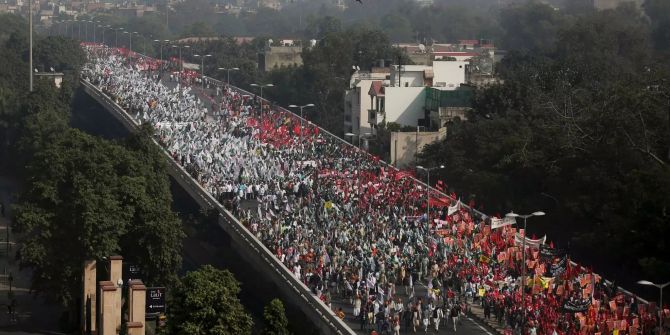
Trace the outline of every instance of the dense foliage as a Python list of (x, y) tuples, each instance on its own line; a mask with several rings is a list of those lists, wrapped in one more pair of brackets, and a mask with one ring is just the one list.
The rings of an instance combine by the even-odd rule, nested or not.
[(262, 333), (269, 335), (287, 335), (291, 333), (288, 330), (288, 320), (285, 315), (285, 311), (284, 306), (281, 300), (275, 298), (268, 303), (264, 308), (264, 312), (263, 315), (266, 327)]
[[(670, 194), (666, 191), (670, 184), (670, 70), (661, 53), (652, 47), (654, 27), (634, 8), (626, 6), (617, 9), (574, 16), (558, 13), (549, 14), (542, 29), (528, 29), (530, 42), (523, 51), (510, 53), (497, 70), (505, 83), (479, 91), (468, 121), (457, 121), (450, 125), (447, 140), (427, 147), (422, 158), (423, 165), (444, 164), (448, 167), (440, 176), (462, 197), (475, 199), (490, 214), (543, 209), (550, 215), (542, 219), (529, 219), (529, 231), (540, 233), (548, 232), (563, 247), (570, 247), (574, 259), (626, 281), (644, 278), (661, 280), (670, 276), (670, 261), (667, 242), (670, 235)], [(524, 18), (538, 11), (532, 4), (517, 16)], [(514, 24), (524, 24), (521, 19)]]
[(56, 88), (51, 80), (35, 76), (34, 92), (27, 92), (28, 56), (24, 29), (26, 22), (17, 16), (3, 15), (0, 19), (5, 23), (0, 31), (0, 55), (8, 62), (0, 70), (0, 122), (2, 139), (0, 155), (4, 170), (23, 179), (23, 187), (14, 208), (14, 230), (20, 236), (18, 257), (20, 264), (33, 270), (32, 285), (34, 292), (65, 305), (73, 303), (80, 293), (81, 266), (84, 260), (93, 259), (100, 260), (114, 254), (120, 254), (142, 268), (145, 281), (150, 285), (168, 285), (175, 280), (175, 274), (181, 265), (181, 242), (183, 235), (181, 223), (171, 208), (172, 200), (163, 157), (151, 140), (151, 129), (145, 129), (122, 143), (115, 143), (91, 136), (69, 127), (71, 101), (78, 83), (79, 71), (85, 60), (83, 52), (74, 41), (60, 37), (45, 37), (35, 34), (34, 67), (41, 71), (55, 70), (65, 73), (62, 88)]
[(177, 335), (230, 335), (251, 334), (253, 322), (250, 316), (246, 313), (237, 296), (240, 290), (240, 285), (229, 270), (220, 270), (206, 264), (198, 270), (190, 272), (183, 277), (178, 285), (172, 290), (168, 320), (169, 333)]

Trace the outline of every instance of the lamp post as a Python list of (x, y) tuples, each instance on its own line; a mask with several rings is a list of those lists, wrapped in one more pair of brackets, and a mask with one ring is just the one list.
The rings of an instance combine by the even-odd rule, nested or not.
[(522, 307), (523, 312), (522, 315), (522, 333), (525, 328), (526, 324), (526, 311), (525, 294), (526, 260), (526, 252), (525, 248), (526, 242), (526, 237), (527, 219), (534, 216), (543, 216), (546, 214), (542, 211), (537, 211), (530, 214), (525, 215), (521, 215), (511, 212), (505, 215), (510, 218), (515, 218), (519, 217), (524, 219), (524, 234), (522, 244), (522, 281), (521, 279)]
[(218, 70), (226, 71), (227, 73), (227, 84), (230, 85), (230, 71), (239, 71), (239, 68), (236, 67), (230, 68), (219, 67)]
[(82, 20), (84, 21), (80, 21), (83, 23), (84, 27), (84, 41), (87, 42), (88, 42), (88, 35), (87, 24), (85, 23), (89, 22), (86, 20)]
[[(357, 145), (359, 152), (360, 150), (361, 139), (365, 136), (361, 136), (365, 134), (358, 135), (350, 132), (343, 135), (346, 137), (351, 137), (352, 139), (352, 143), (354, 137), (358, 137), (358, 145)], [(358, 169), (358, 175), (357, 177), (358, 181), (358, 185), (357, 196), (360, 202), (361, 194), (361, 183), (362, 183), (360, 175), (360, 169)]]
[(95, 45), (96, 41), (96, 26), (98, 22), (99, 24), (99, 21), (91, 21), (93, 29), (93, 42)]
[(195, 57), (199, 57), (201, 60), (201, 78), (202, 88), (204, 92), (205, 87), (204, 84), (205, 80), (204, 75), (204, 58), (206, 57), (210, 57), (213, 55), (209, 54), (203, 55), (194, 54), (193, 56)]
[(118, 47), (118, 33), (119, 31), (123, 31), (125, 29), (121, 27), (120, 28), (116, 28), (114, 29), (115, 33), (115, 47), (119, 48)]
[(128, 34), (129, 36), (129, 50), (128, 57), (129, 59), (132, 52), (132, 36), (133, 34), (137, 34), (139, 33), (135, 32), (124, 31), (124, 34)]
[(416, 135), (415, 140), (415, 166), (418, 165), (418, 161), (419, 147), (418, 140), (419, 136), (420, 128), (422, 128), (426, 129), (426, 127), (417, 125)]
[(436, 170), (440, 169), (444, 169), (445, 167), (444, 165), (441, 165), (433, 167), (429, 168), (426, 168), (422, 166), (416, 166), (417, 170), (422, 170), (426, 171), (427, 175), (427, 182), (428, 180), (427, 187), (427, 217), (429, 225), (430, 223), (430, 172)]
[(662, 330), (663, 330), (662, 326), (663, 314), (663, 290), (666, 286), (670, 285), (670, 281), (663, 284), (656, 284), (652, 282), (645, 280), (641, 280), (636, 283), (641, 284), (639, 285), (652, 286), (659, 288), (660, 293), (659, 302), (659, 334), (662, 334)]
[(299, 108), (300, 112), (300, 142), (304, 153), (303, 132), (303, 109), (307, 107), (314, 107), (315, 105), (311, 103), (308, 104), (299, 106), (297, 105), (290, 105), (287, 107), (292, 108)]
[(260, 89), (260, 96), (261, 108), (261, 112), (262, 114), (263, 106), (263, 88), (268, 87), (274, 87), (274, 84), (271, 83), (267, 84), (259, 84), (253, 83), (249, 86), (261, 88)]
[(162, 48), (162, 41), (157, 39), (153, 40), (153, 42), (155, 42), (159, 43), (160, 53), (160, 55), (161, 65), (163, 61)]
[[(181, 84), (183, 70), (183, 66), (182, 55), (181, 51), (182, 47), (181, 45), (172, 45), (173, 48), (178, 48), (179, 52), (179, 59), (180, 65), (179, 78)], [(190, 46), (186, 45), (187, 46), (183, 46), (183, 48), (190, 48)]]
[(29, 0), (28, 4), (29, 8), (29, 92), (33, 92), (33, 15), (32, 8), (33, 4), (32, 0)]
[[(352, 139), (352, 146), (353, 144), (353, 138), (358, 138), (357, 148), (360, 150), (361, 146), (360, 147), (361, 141), (361, 140), (364, 136), (359, 135), (352, 133), (349, 132), (344, 134), (345, 137), (351, 137)], [(363, 133), (362, 135), (364, 135)]]

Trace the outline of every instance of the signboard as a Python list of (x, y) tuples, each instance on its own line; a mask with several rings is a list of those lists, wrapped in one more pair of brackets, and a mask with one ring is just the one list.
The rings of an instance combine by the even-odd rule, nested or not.
[(163, 287), (152, 287), (146, 289), (146, 314), (152, 314), (165, 313), (166, 309), (165, 297), (166, 289)]
[(123, 262), (123, 267), (122, 278), (125, 284), (129, 282), (129, 280), (137, 280), (135, 279), (143, 280), (141, 272), (141, 268), (137, 265), (132, 263), (127, 262)]

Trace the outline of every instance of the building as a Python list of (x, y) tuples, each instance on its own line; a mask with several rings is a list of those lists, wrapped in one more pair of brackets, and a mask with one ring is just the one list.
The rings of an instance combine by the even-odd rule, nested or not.
[(440, 140), (443, 140), (446, 136), (447, 129), (443, 127), (436, 131), (420, 131), (419, 127), (417, 127), (416, 131), (396, 132), (391, 132), (390, 143), (390, 164), (391, 164), (399, 168), (405, 168), (416, 164), (417, 158), (417, 153), (421, 151), (425, 146)]
[(139, 5), (124, 7), (120, 7), (115, 9), (115, 13), (119, 16), (128, 17), (130, 18), (135, 17), (142, 17), (146, 14), (155, 12), (156, 8), (151, 6)]
[(352, 133), (356, 135), (372, 133), (372, 125), (377, 125), (376, 114), (370, 114), (372, 100), (369, 95), (370, 89), (375, 81), (375, 90), (381, 90), (385, 84), (388, 85), (390, 74), (390, 68), (372, 68), (371, 72), (366, 72), (356, 71), (352, 76), (350, 82), (349, 89), (345, 91), (344, 116), (344, 133)]
[(425, 103), (424, 107), (431, 122), (431, 124), (438, 125), (439, 128), (443, 127), (447, 127), (448, 123), (452, 121), (456, 118), (463, 120), (467, 120), (467, 111), (471, 109), (474, 95), (474, 90), (472, 86), (463, 85), (455, 90), (448, 90), (441, 88), (432, 87), (426, 88), (425, 98)]
[(638, 8), (641, 8), (643, 3), (644, 3), (644, 0), (593, 0), (593, 7), (598, 10), (614, 9), (623, 3), (630, 2), (634, 3)]
[(275, 68), (278, 68), (286, 66), (298, 66), (302, 65), (302, 46), (270, 46), (263, 52), (259, 53), (258, 58), (259, 69), (265, 71), (269, 71)]
[(413, 0), (421, 7), (426, 7), (430, 6), (434, 4), (434, 0)]

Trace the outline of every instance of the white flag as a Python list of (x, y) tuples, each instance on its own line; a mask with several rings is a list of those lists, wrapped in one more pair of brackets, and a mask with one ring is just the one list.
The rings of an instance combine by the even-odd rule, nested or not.
[(546, 240), (546, 235), (539, 239), (534, 240), (526, 237), (522, 237), (520, 233), (516, 233), (515, 238), (515, 245), (518, 246), (522, 246), (523, 244), (524, 238), (526, 247), (535, 248), (539, 248), (539, 246), (544, 244)]
[(513, 217), (505, 217), (504, 219), (494, 218), (491, 219), (491, 229), (495, 229), (510, 225), (516, 224), (516, 219)]
[(448, 215), (451, 215), (455, 213), (459, 210), (461, 206), (461, 203), (460, 198), (454, 206), (449, 206), (448, 209)]

